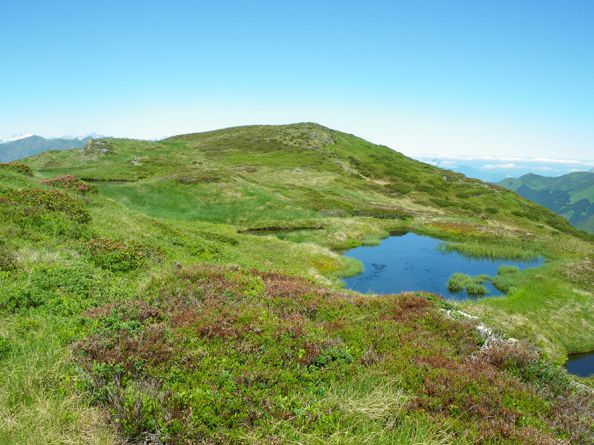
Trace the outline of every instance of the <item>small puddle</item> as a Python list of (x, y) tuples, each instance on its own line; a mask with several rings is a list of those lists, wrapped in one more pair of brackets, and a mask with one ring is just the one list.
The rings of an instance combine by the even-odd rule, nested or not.
[(566, 366), (567, 371), (571, 374), (583, 377), (588, 377), (594, 375), (594, 350), (593, 352), (578, 354), (573, 354), (569, 356)]
[[(505, 260), (493, 260), (486, 258), (477, 258), (465, 256), (457, 252), (443, 252), (437, 247), (444, 241), (430, 237), (408, 233), (401, 236), (394, 236), (384, 239), (378, 246), (362, 246), (347, 251), (344, 255), (360, 260), (364, 266), (364, 270), (361, 274), (343, 279), (347, 288), (355, 291), (387, 294), (418, 290), (436, 293), (450, 299), (460, 300), (470, 298), (466, 292), (450, 292), (446, 284), (453, 273), (462, 273), (474, 276), (484, 274), (495, 276), (499, 267), (503, 265), (513, 265), (521, 269), (540, 266), (544, 263), (543, 257), (527, 261)], [(502, 295), (489, 281), (484, 284), (488, 291), (488, 296)]]

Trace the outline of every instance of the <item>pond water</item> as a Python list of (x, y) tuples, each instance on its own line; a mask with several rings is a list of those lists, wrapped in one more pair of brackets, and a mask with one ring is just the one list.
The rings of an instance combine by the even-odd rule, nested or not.
[(589, 353), (577, 354), (573, 354), (569, 356), (566, 366), (567, 371), (572, 374), (583, 377), (594, 375), (594, 351)]
[[(344, 255), (360, 260), (364, 266), (364, 270), (361, 274), (343, 279), (347, 288), (361, 292), (368, 292), (384, 294), (418, 290), (436, 293), (450, 299), (466, 299), (470, 296), (464, 291), (456, 293), (448, 291), (447, 282), (451, 275), (456, 272), (472, 275), (487, 274), (494, 277), (500, 265), (514, 265), (521, 269), (540, 266), (544, 262), (543, 258), (526, 261), (504, 260), (493, 260), (485, 258), (471, 258), (455, 252), (443, 252), (437, 247), (444, 241), (411, 233), (400, 236), (392, 236), (385, 239), (378, 246), (362, 246), (347, 251)], [(489, 296), (502, 294), (489, 282), (485, 282)]]

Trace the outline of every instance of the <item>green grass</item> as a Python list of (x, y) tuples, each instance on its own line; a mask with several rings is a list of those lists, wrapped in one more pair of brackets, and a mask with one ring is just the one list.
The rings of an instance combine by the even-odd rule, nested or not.
[[(177, 137), (159, 142), (124, 140), (98, 140), (84, 151), (50, 152), (25, 161), (34, 171), (14, 166), (0, 168), (0, 370), (0, 443), (112, 443), (147, 440), (154, 435), (167, 443), (342, 443), (525, 443), (544, 439), (588, 441), (587, 423), (563, 373), (546, 361), (547, 356), (561, 362), (567, 353), (594, 349), (591, 268), (592, 242), (555, 215), (504, 190), (414, 161), (386, 148), (312, 124), (281, 127), (255, 126)], [(410, 231), (447, 240), (446, 248), (470, 255), (512, 258), (547, 257), (544, 268), (516, 272), (502, 268), (494, 279), (509, 290), (509, 297), (472, 300), (463, 305), (499, 330), (539, 345), (541, 357), (526, 346), (484, 348), (471, 323), (449, 319), (444, 310), (454, 307), (424, 293), (371, 297), (342, 291), (339, 277), (360, 271), (361, 264), (336, 252), (363, 244), (374, 244), (391, 233)], [(78, 187), (62, 187), (64, 180), (41, 183), (41, 179), (74, 174), (93, 187), (87, 192)], [(480, 286), (484, 276), (470, 280)]]
[(471, 276), (460, 273), (454, 273), (448, 280), (447, 287), (452, 292), (457, 292), (466, 291), (469, 296), (482, 296), (487, 294), (488, 290), (483, 283), (489, 280), (490, 277), (481, 275), (477, 276)]
[(118, 435), (114, 429), (106, 423), (106, 418), (101, 410), (89, 404), (89, 399), (81, 389), (83, 376), (79, 374), (73, 364), (70, 350), (64, 340), (59, 335), (63, 330), (64, 319), (49, 317), (46, 313), (37, 315), (2, 316), (0, 334), (10, 346), (10, 350), (3, 354), (0, 363), (0, 370), (2, 377), (0, 384), (0, 442), (7, 445), (12, 444), (61, 443), (106, 445), (116, 443)]
[(559, 263), (546, 265), (540, 268), (527, 270), (517, 273), (498, 275), (503, 280), (503, 286), (508, 288), (509, 292), (506, 298), (486, 298), (476, 303), (469, 302), (464, 304), (469, 310), (482, 316), (491, 324), (500, 328), (514, 337), (529, 339), (537, 344), (555, 360), (563, 362), (567, 354), (573, 352), (586, 352), (592, 350), (594, 335), (589, 327), (594, 321), (594, 311), (591, 294), (583, 284), (569, 284), (564, 278), (568, 264)]
[(594, 172), (574, 172), (557, 177), (550, 177), (528, 174), (516, 179), (512, 178), (501, 181), (501, 185), (517, 192), (523, 196), (536, 202), (564, 216), (573, 224), (580, 229), (594, 233)]
[(530, 260), (535, 259), (542, 255), (540, 252), (528, 246), (524, 246), (507, 242), (507, 243), (497, 242), (490, 240), (487, 242), (475, 242), (449, 243), (442, 243), (439, 248), (446, 252), (456, 252), (469, 257), (477, 257), (493, 259)]

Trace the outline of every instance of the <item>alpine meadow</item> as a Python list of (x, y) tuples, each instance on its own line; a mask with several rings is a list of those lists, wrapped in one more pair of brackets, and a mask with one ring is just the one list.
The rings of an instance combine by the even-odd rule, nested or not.
[(0, 1), (0, 401), (0, 445), (594, 445), (594, 0), (389, 0), (346, 1), (196, 0), (56, 1)]
[[(594, 350), (593, 237), (572, 227), (564, 218), (505, 189), (415, 161), (391, 149), (312, 123), (277, 126), (247, 126), (173, 137), (155, 142), (110, 138), (90, 141), (83, 150), (51, 151), (0, 167), (1, 306), (0, 341), (0, 443), (92, 443), (351, 444), (592, 443), (593, 379), (571, 376), (560, 366), (569, 354)], [(510, 259), (545, 258), (543, 266), (528, 269), (502, 268), (493, 283), (508, 293), (504, 296), (471, 298), (457, 303), (420, 290), (393, 295), (362, 294), (345, 289), (340, 278), (359, 273), (362, 264), (339, 253), (356, 246), (377, 244), (384, 237), (410, 232), (443, 240), (443, 249), (467, 256)]]

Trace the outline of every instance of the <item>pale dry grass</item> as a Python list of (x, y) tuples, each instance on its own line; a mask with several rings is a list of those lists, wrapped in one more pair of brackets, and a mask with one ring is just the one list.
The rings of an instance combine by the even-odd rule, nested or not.
[(266, 434), (261, 436), (257, 430), (245, 437), (246, 443), (281, 445), (391, 445), (395, 444), (410, 445), (447, 445), (455, 443), (447, 427), (436, 422), (431, 423), (416, 419), (411, 419), (406, 416), (405, 405), (410, 399), (394, 380), (372, 375), (367, 379), (341, 384), (337, 383), (326, 395), (323, 399), (313, 403), (309, 412), (334, 412), (333, 420), (324, 421), (323, 425), (304, 423), (297, 418), (278, 422), (266, 429)]
[[(119, 443), (115, 432), (107, 425), (105, 416), (101, 411), (90, 406), (88, 402), (76, 389), (77, 377), (73, 370), (68, 350), (60, 345), (48, 330), (44, 329), (23, 341), (18, 342), (12, 335), (15, 351), (0, 363), (0, 372), (2, 376), (0, 383), (0, 443), (4, 445), (17, 445), (60, 444), (71, 445), (78, 444), (109, 445)], [(5, 325), (3, 333), (8, 332)]]

